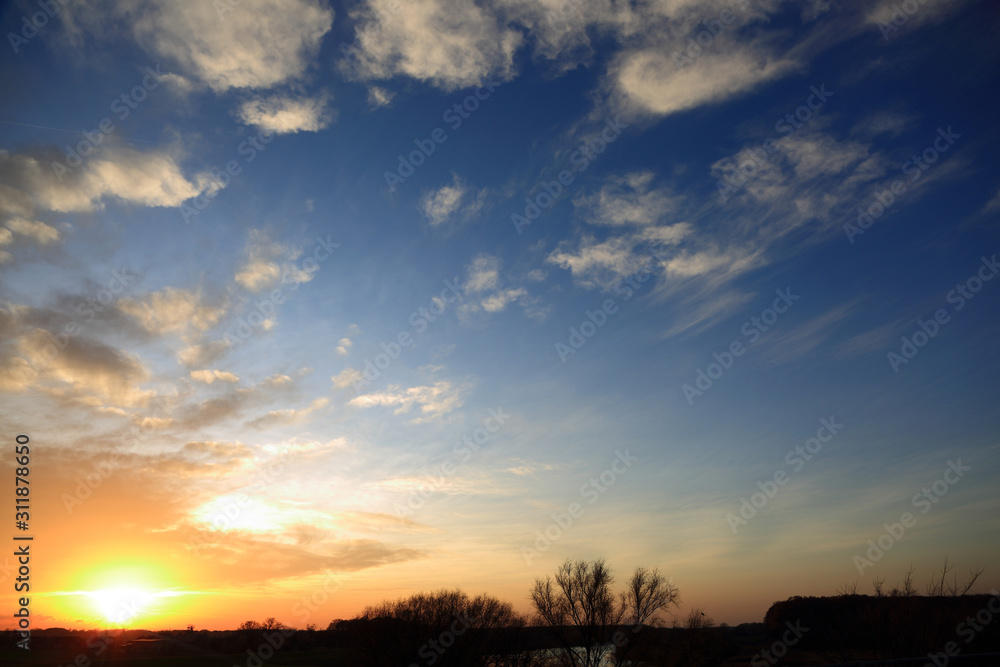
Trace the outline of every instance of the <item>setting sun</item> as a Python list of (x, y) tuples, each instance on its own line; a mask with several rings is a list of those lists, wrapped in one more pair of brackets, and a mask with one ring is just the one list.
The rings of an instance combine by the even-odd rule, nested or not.
[(107, 562), (82, 568), (79, 575), (72, 581), (70, 589), (49, 594), (61, 600), (57, 604), (65, 615), (91, 625), (110, 625), (118, 627), (135, 627), (139, 625), (162, 624), (166, 618), (185, 612), (184, 598), (196, 593), (180, 588), (165, 566), (157, 563), (149, 556), (146, 565), (133, 565), (121, 562)]
[(104, 621), (116, 625), (127, 625), (141, 613), (149, 608), (151, 604), (160, 595), (141, 590), (129, 588), (118, 588), (116, 589), (105, 589), (87, 592), (88, 596)]

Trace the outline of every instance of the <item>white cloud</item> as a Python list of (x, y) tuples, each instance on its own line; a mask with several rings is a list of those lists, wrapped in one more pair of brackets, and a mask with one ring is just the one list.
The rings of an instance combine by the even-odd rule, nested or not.
[(420, 416), (413, 420), (413, 423), (425, 423), (443, 416), (462, 406), (461, 390), (446, 381), (439, 381), (432, 385), (417, 386), (401, 390), (399, 386), (393, 385), (382, 392), (360, 395), (349, 401), (348, 405), (363, 408), (380, 406), (395, 407), (394, 414), (407, 414), (414, 408), (419, 408)]
[(478, 85), (481, 77), (494, 76), (507, 81), (513, 74), (513, 55), (522, 40), (520, 32), (508, 27), (490, 8), (462, 0), (409, 0), (401, 10), (397, 4), (398, 0), (367, 0), (368, 11), (356, 17), (374, 14), (384, 17), (379, 29), (365, 30), (368, 22), (358, 21), (357, 40), (360, 50), (357, 57), (344, 61), (344, 65), (354, 76), (364, 79), (387, 79), (400, 74), (431, 83), (447, 91)]
[(80, 337), (70, 339), (66, 347), (53, 357), (50, 352), (53, 338), (48, 331), (33, 327), (16, 340), (16, 350), (20, 354), (7, 360), (0, 369), (0, 383), (9, 390), (20, 391), (32, 385), (39, 387), (54, 396), (70, 399), (81, 404), (95, 407), (110, 407), (137, 406), (145, 404), (156, 392), (152, 390), (143, 390), (138, 387), (150, 379), (150, 372), (137, 355)]
[(325, 407), (329, 404), (329, 398), (317, 398), (310, 402), (308, 406), (299, 410), (293, 409), (289, 409), (270, 411), (265, 415), (250, 422), (250, 425), (258, 428), (277, 425), (297, 423), (303, 421), (311, 415)]
[(701, 275), (721, 267), (733, 265), (734, 257), (728, 254), (715, 251), (704, 251), (692, 253), (685, 251), (667, 260), (664, 264), (668, 276), (684, 278)]
[(748, 92), (759, 85), (785, 74), (796, 66), (795, 61), (769, 54), (762, 49), (744, 45), (735, 45), (727, 52), (720, 43), (718, 50), (704, 54), (686, 66), (679, 68), (669, 54), (657, 48), (648, 48), (626, 53), (614, 69), (613, 77), (618, 90), (641, 110), (658, 115), (665, 115), (723, 101)]
[(296, 98), (275, 95), (246, 101), (240, 108), (238, 114), (243, 123), (278, 134), (296, 133), (300, 131), (318, 131), (326, 128), (335, 119), (335, 114), (329, 107), (329, 98), (325, 94), (314, 98), (304, 97)]
[(528, 294), (524, 288), (513, 288), (501, 290), (480, 300), (480, 305), (484, 311), (488, 313), (499, 312), (505, 309), (507, 305)]
[(354, 344), (350, 339), (345, 337), (339, 340), (337, 348), (335, 348), (336, 352), (342, 356), (347, 356), (349, 348)]
[(13, 218), (5, 223), (7, 227), (10, 231), (7, 234), (8, 239), (0, 238), (0, 244), (9, 243), (10, 232), (15, 233), (29, 237), (41, 244), (46, 244), (59, 239), (60, 235), (59, 231), (47, 224), (39, 221), (28, 220), (21, 218)]
[(565, 71), (579, 64), (588, 62), (593, 53), (591, 34), (618, 34), (625, 36), (635, 32), (640, 26), (638, 14), (645, 7), (609, 0), (498, 0), (497, 4), (509, 19), (513, 19), (527, 28), (528, 36), (534, 39), (534, 50), (538, 59), (555, 66), (558, 71)]
[(287, 375), (281, 374), (275, 374), (265, 379), (262, 384), (268, 387), (274, 388), (275, 387), (280, 387), (289, 385), (293, 382), (292, 378)]
[(69, 31), (81, 28), (102, 36), (114, 18), (130, 21), (133, 38), (151, 55), (164, 58), (179, 67), (183, 74), (201, 81), (217, 92), (224, 92), (232, 88), (268, 88), (302, 77), (318, 53), (322, 38), (331, 29), (334, 12), (316, 0), (241, 0), (237, 3), (165, 0), (108, 0), (61, 8)]
[(827, 135), (798, 134), (781, 140), (780, 147), (794, 169), (796, 178), (800, 181), (810, 180), (819, 176), (841, 174), (849, 167), (858, 164), (870, 155), (867, 146), (858, 142), (838, 141)]
[(547, 274), (544, 270), (540, 269), (534, 269), (527, 274), (527, 279), (534, 282), (541, 282), (545, 280), (547, 276)]
[(896, 33), (915, 29), (921, 25), (941, 20), (962, 5), (962, 2), (930, 2), (924, 1), (916, 4), (914, 12), (903, 11), (900, 0), (882, 0), (869, 8), (865, 18), (868, 23), (878, 25), (883, 37), (890, 38)]
[(239, 382), (239, 377), (232, 373), (218, 370), (199, 370), (190, 372), (191, 378), (195, 380), (209, 385), (213, 383), (217, 380), (221, 382), (234, 383)]
[(467, 221), (482, 209), (486, 202), (488, 192), (485, 188), (476, 192), (471, 191), (455, 173), (453, 177), (451, 184), (428, 192), (422, 197), (420, 203), (421, 209), (433, 228), (451, 220)]
[(503, 287), (500, 275), (500, 262), (496, 256), (482, 254), (474, 258), (467, 269), (468, 276), (462, 287), (464, 292), (465, 299), (458, 309), (459, 317), (465, 321), (471, 321), (473, 317), (504, 311), (509, 304), (517, 302), (524, 308), (527, 315), (544, 319), (548, 309), (540, 304), (538, 299), (530, 297), (526, 289), (520, 288)]
[[(893, 162), (882, 152), (874, 151), (871, 144), (861, 139), (864, 133), (851, 132), (854, 138), (841, 138), (825, 130), (820, 122), (776, 141), (777, 152), (766, 155), (760, 145), (744, 147), (734, 155), (721, 159), (712, 165), (712, 175), (727, 187), (727, 205), (754, 219), (756, 243), (763, 248), (807, 224), (812, 227), (810, 235), (802, 238), (802, 243), (815, 243), (835, 232), (843, 233), (841, 227), (849, 213), (889, 176)], [(922, 187), (937, 179), (949, 178), (960, 168), (961, 161), (951, 160), (922, 179)]]
[(352, 388), (361, 384), (364, 382), (362, 372), (353, 368), (347, 368), (331, 378), (334, 388), (339, 389), (343, 389)]
[(260, 257), (251, 257), (235, 275), (236, 282), (248, 290), (255, 293), (262, 291), (278, 281), (281, 274), (281, 269), (279, 264)]
[(669, 195), (666, 189), (650, 189), (654, 175), (650, 172), (640, 172), (613, 179), (595, 195), (574, 199), (574, 206), (583, 213), (590, 223), (616, 226), (627, 225), (653, 225), (676, 207), (676, 200)]
[(499, 283), (499, 259), (494, 256), (483, 254), (475, 257), (468, 269), (468, 277), (464, 286), (466, 293), (475, 293), (496, 288)]
[[(627, 232), (600, 240), (590, 235), (584, 235), (574, 248), (571, 242), (563, 242), (546, 258), (547, 262), (571, 271), (574, 281), (581, 286), (608, 288), (621, 278), (649, 268), (651, 263), (655, 264), (652, 254), (643, 250), (642, 246), (648, 243), (662, 250), (664, 246), (675, 246), (693, 235), (692, 228), (685, 222), (672, 225), (645, 227), (636, 232)], [(669, 261), (677, 262), (671, 266), (679, 266), (685, 263), (681, 255)]]
[[(34, 205), (56, 212), (85, 212), (103, 208), (103, 197), (116, 197), (126, 202), (152, 207), (173, 207), (204, 192), (214, 192), (220, 186), (206, 174), (196, 176), (193, 181), (184, 176), (173, 156), (163, 151), (140, 152), (128, 146), (106, 146), (100, 155), (93, 156), (75, 169), (57, 174), (46, 160), (28, 155), (15, 155), (0, 150), (0, 172), (11, 172), (11, 183), (18, 186), (0, 194), (0, 207), (13, 214), (15, 207), (23, 212), (19, 217), (28, 217)], [(52, 235), (36, 225), (33, 234)], [(23, 226), (26, 234), (30, 226)]]
[(613, 228), (612, 234), (600, 240), (590, 234), (584, 234), (578, 243), (563, 242), (546, 258), (547, 262), (571, 271), (575, 282), (586, 287), (608, 287), (619, 279), (647, 267), (650, 262), (650, 253), (642, 251), (642, 246), (650, 245), (662, 250), (666, 246), (675, 246), (694, 236), (690, 223), (682, 222), (664, 225), (664, 218), (676, 215), (682, 200), (670, 194), (667, 188), (653, 188), (654, 173), (648, 172), (637, 172), (619, 176), (612, 176), (598, 192), (592, 195), (579, 197), (573, 202), (578, 214), (585, 220), (594, 225)]
[(389, 105), (395, 95), (395, 93), (385, 88), (377, 86), (371, 86), (368, 90), (368, 103), (371, 109), (384, 107)]
[(571, 244), (563, 243), (547, 257), (546, 261), (562, 268), (570, 270), (575, 281), (579, 284), (590, 287), (609, 284), (620, 277), (634, 273), (646, 259), (636, 257), (633, 251), (637, 243), (633, 235), (613, 236), (600, 242), (590, 236), (584, 237), (577, 248), (573, 250), (563, 250)]
[[(119, 307), (121, 311), (135, 319), (138, 324), (151, 333), (160, 334), (177, 331), (183, 331), (191, 327), (199, 331), (204, 331), (216, 325), (225, 313), (225, 307), (212, 305), (205, 302), (200, 292), (167, 287), (160, 291), (147, 294), (140, 298), (130, 298), (124, 297), (119, 300)], [(197, 355), (191, 352), (184, 357), (194, 359)]]
[(458, 209), (466, 189), (457, 180), (453, 185), (446, 185), (435, 191), (428, 192), (421, 200), (421, 208), (432, 226), (436, 226), (446, 222)]
[(248, 239), (246, 249), (247, 259), (236, 272), (234, 279), (240, 286), (253, 293), (258, 293), (271, 287), (279, 281), (289, 284), (297, 284), (311, 281), (318, 269), (318, 265), (309, 270), (298, 268), (293, 261), (301, 254), (297, 250), (272, 240), (267, 230), (251, 229), (248, 234)]
[(220, 340), (191, 345), (178, 352), (177, 357), (179, 363), (188, 367), (201, 366), (215, 360), (223, 355), (229, 348), (229, 344), (225, 339)]

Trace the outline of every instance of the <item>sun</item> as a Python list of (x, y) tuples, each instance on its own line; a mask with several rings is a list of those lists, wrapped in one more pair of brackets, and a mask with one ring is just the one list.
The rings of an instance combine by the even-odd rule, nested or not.
[(116, 625), (129, 625), (131, 621), (144, 612), (148, 611), (159, 595), (151, 592), (135, 588), (111, 588), (91, 591), (87, 592), (95, 607), (106, 622)]
[(124, 561), (110, 563), (106, 562), (96, 567), (85, 569), (79, 580), (75, 591), (66, 592), (62, 595), (73, 596), (83, 604), (78, 607), (79, 613), (102, 624), (120, 627), (130, 627), (137, 623), (154, 623), (162, 620), (177, 611), (183, 597), (192, 593), (177, 585), (165, 567), (154, 562), (138, 565)]

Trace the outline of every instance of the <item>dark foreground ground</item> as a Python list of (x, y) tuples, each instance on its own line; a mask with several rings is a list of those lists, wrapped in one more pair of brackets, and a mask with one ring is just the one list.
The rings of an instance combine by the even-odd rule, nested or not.
[[(75, 663), (76, 653), (68, 654), (64, 651), (32, 651), (26, 655), (24, 651), (2, 651), (0, 655), (0, 665), (30, 665), (34, 667), (81, 667), (105, 666), (110, 667), (230, 667), (237, 665), (243, 666), (248, 664), (248, 655), (237, 653), (230, 654), (147, 657), (127, 657), (119, 658), (93, 657), (87, 658), (88, 662)], [(319, 649), (308, 651), (279, 652), (263, 664), (276, 666), (301, 667), (315, 667), (346, 666), (351, 663), (346, 661), (343, 651), (334, 649)]]
[[(1000, 595), (970, 595), (945, 597), (840, 595), (835, 597), (793, 598), (773, 604), (762, 622), (731, 627), (643, 628), (629, 639), (635, 652), (628, 655), (644, 667), (705, 667), (827, 665), (921, 657), (920, 661), (905, 664), (967, 667), (1000, 666)], [(16, 634), (0, 632), (0, 665), (50, 667), (263, 667), (267, 666), (364, 667), (479, 667), (490, 663), (481, 657), (506, 650), (512, 654), (499, 667), (545, 667), (538, 654), (556, 646), (548, 629), (532, 627), (504, 628), (463, 634), (445, 653), (433, 656), (426, 649), (428, 638), (439, 637), (439, 629), (393, 619), (355, 620), (334, 622), (325, 630), (283, 630), (277, 625), (258, 625), (242, 630), (212, 632), (201, 630), (150, 632), (143, 630), (87, 632), (52, 629), (33, 632), (31, 652), (15, 649)], [(982, 659), (968, 659), (972, 654), (995, 654)], [(525, 651), (534, 659), (522, 659)]]

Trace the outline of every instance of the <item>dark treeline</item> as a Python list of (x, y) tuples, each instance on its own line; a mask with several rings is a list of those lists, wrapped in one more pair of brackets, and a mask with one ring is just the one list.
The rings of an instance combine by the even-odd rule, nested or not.
[(1000, 651), (1000, 598), (991, 595), (935, 596), (876, 596), (848, 594), (835, 597), (796, 597), (772, 605), (764, 618), (769, 640), (778, 640), (790, 623), (810, 628), (803, 635), (798, 645), (799, 649), (843, 653), (851, 660), (858, 650), (872, 657), (885, 658), (904, 656), (917, 656), (944, 651), (949, 642), (956, 643), (964, 654)]

